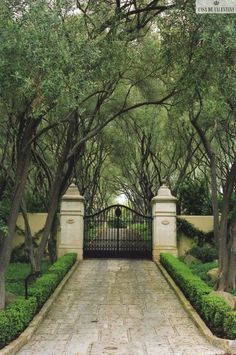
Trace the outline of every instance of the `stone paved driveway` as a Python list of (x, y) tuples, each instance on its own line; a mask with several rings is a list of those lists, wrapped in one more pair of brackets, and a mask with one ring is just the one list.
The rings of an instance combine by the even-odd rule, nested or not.
[(38, 329), (36, 333), (28, 344), (22, 348), (18, 355), (58, 355), (62, 354), (75, 355), (167, 355), (171, 354), (182, 355), (208, 355), (223, 354), (223, 351), (214, 347), (207, 342), (190, 319), (172, 290), (166, 282), (154, 263), (150, 261), (124, 260), (117, 259), (103, 260), (86, 260), (81, 263), (63, 290), (47, 317)]

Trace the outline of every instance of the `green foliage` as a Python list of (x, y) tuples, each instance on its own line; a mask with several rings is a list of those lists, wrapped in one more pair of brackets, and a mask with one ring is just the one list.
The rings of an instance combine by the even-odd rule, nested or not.
[(114, 218), (110, 218), (110, 219), (107, 223), (110, 228), (118, 228), (119, 225), (119, 228), (125, 228), (127, 227), (127, 223), (120, 218), (119, 219), (119, 223), (118, 220), (115, 216)]
[(2, 199), (0, 202), (0, 242), (1, 240), (1, 236), (3, 237), (7, 237), (8, 233), (7, 221), (7, 217), (9, 212), (9, 202), (7, 198), (2, 198)]
[(33, 285), (29, 287), (29, 296), (33, 296), (37, 299), (38, 307), (39, 308), (41, 307), (52, 293), (64, 276), (75, 262), (77, 257), (76, 253), (68, 253), (60, 258), (48, 269), (47, 273), (37, 279)]
[(214, 244), (214, 235), (212, 231), (208, 232), (204, 232), (195, 227), (194, 226), (193, 224), (182, 218), (177, 218), (177, 230), (178, 234), (182, 233), (186, 235), (187, 237), (192, 238), (194, 239), (199, 246), (203, 246), (203, 244), (207, 242), (208, 243)]
[(21, 243), (23, 244), (18, 245), (12, 250), (10, 262), (13, 263), (28, 263), (29, 261), (29, 259), (27, 255), (26, 254), (25, 247), (25, 243)]
[[(10, 262), (17, 263), (17, 262), (22, 263), (28, 263), (30, 262), (29, 257), (27, 254), (26, 249), (25, 242), (22, 243), (13, 248), (11, 255), (11, 259)], [(41, 236), (42, 236), (42, 231), (44, 230), (40, 230), (32, 236), (32, 240), (33, 248), (36, 249), (38, 248), (39, 241)], [(19, 233), (24, 236), (25, 232), (25, 231), (19, 228), (18, 229), (18, 233)]]
[(207, 274), (208, 271), (214, 268), (216, 268), (218, 267), (218, 263), (217, 261), (213, 261), (213, 262), (206, 263), (202, 264), (202, 263), (197, 264), (193, 264), (189, 265), (189, 267), (193, 273), (194, 274), (198, 276), (204, 281), (211, 287), (215, 286), (214, 285), (214, 283)]
[(144, 240), (151, 240), (151, 232), (152, 234), (151, 227), (151, 222), (150, 224), (146, 223), (133, 223), (131, 227), (132, 230), (137, 231)]
[(201, 299), (203, 295), (209, 294), (212, 290), (208, 285), (197, 276), (193, 274), (189, 268), (182, 262), (173, 256), (169, 254), (161, 254), (161, 262), (176, 282), (179, 285), (183, 292), (194, 306), (199, 310), (201, 306)]
[(202, 297), (202, 303), (201, 312), (203, 317), (212, 329), (215, 331), (222, 333), (223, 329), (224, 317), (226, 313), (230, 311), (230, 308), (222, 297), (213, 294), (209, 294)]
[[(2, 348), (19, 335), (27, 326), (35, 314), (41, 307), (55, 289), (64, 276), (75, 262), (77, 257), (76, 253), (69, 253), (59, 258), (47, 271), (47, 273), (37, 279), (35, 283), (29, 287), (29, 293), (30, 297), (27, 300), (20, 297), (6, 308), (6, 309), (0, 312), (0, 348)], [(8, 280), (12, 279), (16, 272), (18, 277), (24, 278), (30, 273), (30, 266), (26, 264), (12, 264), (8, 270)]]
[[(24, 290), (24, 279), (29, 275), (31, 271), (31, 267), (29, 263), (10, 263), (7, 269), (6, 276), (6, 289), (7, 291), (15, 294), (16, 295), (23, 296), (25, 291)], [(41, 264), (41, 271), (43, 275), (47, 270), (49, 266), (50, 265), (48, 261), (43, 261)]]
[(49, 274), (53, 273), (58, 274), (61, 278), (62, 279), (67, 272), (72, 266), (75, 263), (77, 256), (75, 253), (68, 253), (62, 257), (49, 268), (48, 271)]
[(226, 312), (224, 319), (224, 328), (230, 339), (236, 339), (236, 311)]
[(33, 213), (38, 213), (47, 212), (45, 208), (45, 205), (43, 200), (43, 196), (39, 195), (39, 193), (34, 193), (32, 192), (34, 191), (28, 190), (25, 195), (25, 200), (28, 212)]
[(224, 334), (229, 337), (232, 337), (232, 333), (229, 332), (229, 324), (233, 323), (236, 320), (230, 316), (226, 327), (224, 327), (224, 320), (227, 313), (230, 309), (226, 303), (224, 299), (217, 295), (212, 295), (209, 293), (213, 290), (205, 282), (191, 272), (190, 268), (172, 255), (168, 254), (161, 254), (160, 259), (161, 263), (166, 269), (189, 300), (194, 307), (199, 311), (200, 315), (204, 318), (211, 329), (221, 335)]
[(42, 308), (41, 307), (46, 301), (52, 293), (58, 284), (60, 280), (60, 278), (58, 274), (46, 274), (36, 280), (34, 284), (29, 287), (29, 295), (35, 297), (37, 300), (38, 308)]
[(27, 326), (33, 317), (36, 311), (37, 306), (37, 302), (34, 297), (30, 297), (30, 298), (26, 300), (22, 298), (19, 298), (3, 311), (0, 311), (0, 348), (4, 347), (8, 343), (19, 335)]
[(217, 251), (215, 247), (211, 247), (207, 245), (205, 245), (201, 247), (196, 245), (197, 246), (193, 246), (188, 252), (188, 254), (190, 254), (195, 257), (199, 259), (204, 263), (212, 262), (218, 258)]
[(206, 183), (205, 179), (198, 180), (189, 180), (185, 182), (180, 186), (178, 191), (179, 199), (179, 203), (181, 207), (181, 213), (188, 215), (212, 215), (211, 201), (208, 187)]

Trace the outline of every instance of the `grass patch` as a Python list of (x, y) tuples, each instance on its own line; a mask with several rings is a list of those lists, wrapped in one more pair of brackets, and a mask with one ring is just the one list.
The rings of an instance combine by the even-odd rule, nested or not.
[[(7, 270), (6, 277), (6, 291), (14, 294), (20, 296), (24, 296), (24, 280), (31, 272), (31, 268), (30, 264), (26, 263), (10, 263)], [(42, 274), (46, 273), (51, 264), (50, 263), (49, 261), (43, 261), (41, 265), (41, 270)]]

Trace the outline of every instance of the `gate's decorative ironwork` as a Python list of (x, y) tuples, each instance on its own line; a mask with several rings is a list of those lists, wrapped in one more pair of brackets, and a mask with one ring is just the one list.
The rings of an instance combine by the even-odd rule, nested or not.
[(86, 216), (84, 218), (84, 224), (85, 228), (84, 233), (84, 257), (117, 257), (140, 258), (152, 258), (152, 217), (143, 215), (126, 206), (120, 205), (112, 205), (95, 214)]

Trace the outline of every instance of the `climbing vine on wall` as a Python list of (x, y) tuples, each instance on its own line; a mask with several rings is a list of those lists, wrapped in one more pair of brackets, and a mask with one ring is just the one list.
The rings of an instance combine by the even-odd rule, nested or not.
[(213, 231), (208, 232), (204, 232), (197, 228), (192, 224), (186, 220), (181, 218), (177, 218), (177, 235), (179, 236), (181, 233), (185, 235), (190, 238), (192, 238), (196, 241), (197, 245), (201, 246), (205, 243), (208, 242), (206, 243), (214, 244), (214, 236)]

